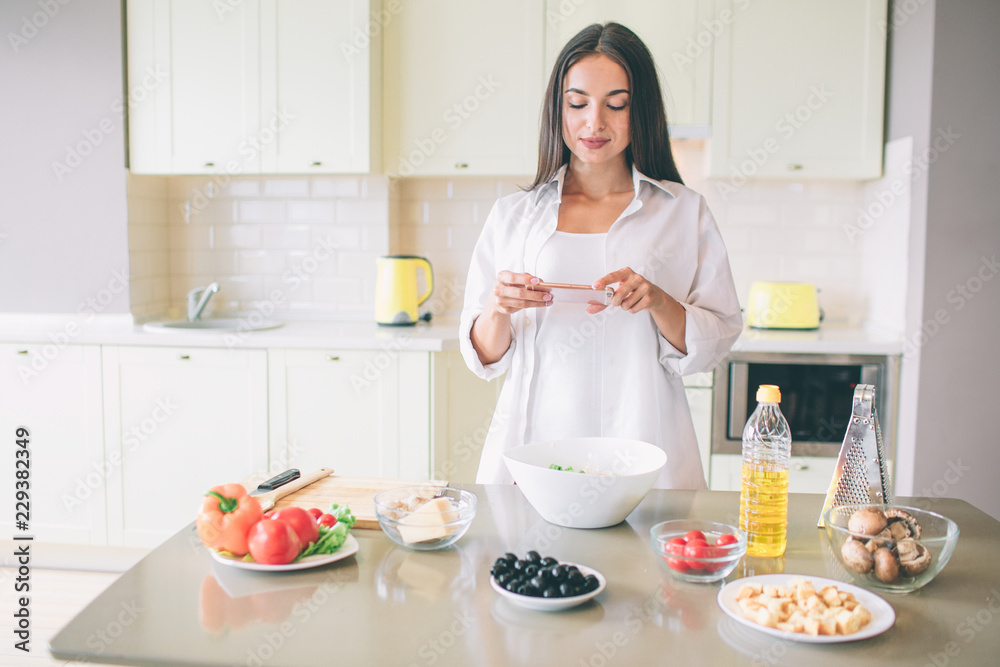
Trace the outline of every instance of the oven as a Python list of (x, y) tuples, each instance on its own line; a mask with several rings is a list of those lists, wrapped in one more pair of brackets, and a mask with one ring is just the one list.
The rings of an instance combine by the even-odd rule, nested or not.
[(743, 426), (756, 407), (755, 393), (760, 384), (776, 384), (781, 389), (781, 408), (792, 432), (792, 456), (838, 457), (851, 414), (854, 389), (857, 384), (870, 384), (876, 387), (876, 407), (887, 453), (894, 451), (894, 426), (899, 358), (895, 356), (868, 355), (770, 353), (734, 353), (716, 371), (713, 395), (712, 454), (741, 454)]

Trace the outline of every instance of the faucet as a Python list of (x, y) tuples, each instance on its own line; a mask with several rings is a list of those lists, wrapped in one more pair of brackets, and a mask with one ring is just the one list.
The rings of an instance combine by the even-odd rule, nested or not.
[(187, 296), (187, 318), (190, 323), (200, 319), (202, 312), (213, 294), (218, 292), (220, 288), (218, 282), (213, 282), (205, 287), (199, 287), (191, 290)]

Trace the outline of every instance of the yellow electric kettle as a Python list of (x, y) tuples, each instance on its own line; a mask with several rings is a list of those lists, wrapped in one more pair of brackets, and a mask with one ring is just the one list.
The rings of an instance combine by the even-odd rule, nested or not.
[[(418, 307), (427, 300), (433, 290), (433, 278), (431, 265), (426, 258), (406, 255), (380, 256), (376, 260), (377, 269), (376, 292), (376, 320), (379, 325), (390, 326), (406, 326), (415, 325), (419, 318)], [(418, 273), (421, 269), (425, 275), (426, 291), (418, 295)]]

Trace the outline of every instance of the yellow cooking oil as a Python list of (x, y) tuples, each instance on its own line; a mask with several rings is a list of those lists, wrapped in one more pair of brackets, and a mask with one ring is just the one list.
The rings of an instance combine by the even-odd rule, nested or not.
[(788, 469), (776, 469), (767, 463), (744, 462), (742, 470), (742, 480), (740, 502), (739, 527), (747, 533), (747, 555), (753, 557), (775, 557), (783, 555), (786, 547), (787, 525)]

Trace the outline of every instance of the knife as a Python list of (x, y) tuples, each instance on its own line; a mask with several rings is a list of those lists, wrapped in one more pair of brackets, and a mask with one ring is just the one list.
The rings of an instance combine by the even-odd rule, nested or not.
[(254, 490), (250, 492), (250, 495), (255, 497), (260, 496), (300, 477), (300, 471), (297, 469), (289, 469), (259, 484)]
[[(326, 468), (322, 468), (301, 476), (298, 470), (290, 470), (264, 482), (251, 493), (260, 503), (262, 510), (266, 511), (274, 507), (276, 501), (332, 474), (334, 469)], [(286, 480), (282, 481), (278, 484), (274, 484), (275, 480), (287, 476)], [(272, 485), (269, 489), (264, 486)]]

